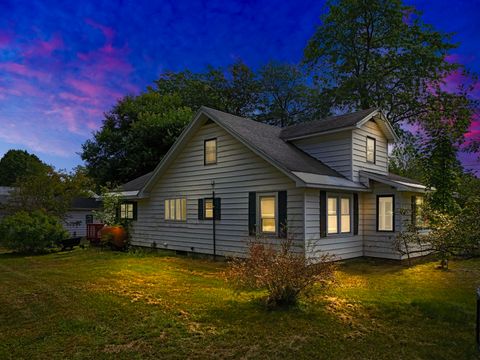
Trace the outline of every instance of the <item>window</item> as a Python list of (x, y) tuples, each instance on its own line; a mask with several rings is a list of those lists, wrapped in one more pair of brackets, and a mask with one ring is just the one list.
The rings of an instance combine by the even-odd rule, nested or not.
[(351, 229), (350, 205), (350, 198), (341, 198), (341, 232), (344, 233), (350, 233)]
[(213, 139), (205, 140), (204, 145), (204, 163), (205, 165), (216, 164), (217, 162), (217, 138)]
[(186, 203), (186, 198), (177, 198), (173, 199), (166, 199), (164, 203), (165, 203), (165, 211), (164, 216), (165, 220), (182, 221), (186, 221), (187, 216)]
[(392, 232), (394, 231), (394, 199), (393, 195), (378, 195), (377, 198), (377, 231), (381, 231)]
[(213, 204), (213, 199), (211, 198), (207, 198), (204, 202), (204, 219), (213, 219), (213, 211), (214, 213)]
[(412, 210), (414, 213), (414, 224), (417, 228), (422, 229), (426, 229), (428, 228), (428, 224), (424, 216), (423, 210), (424, 204), (424, 200), (423, 196), (415, 196), (414, 198), (415, 204), (414, 202), (414, 207)]
[(124, 203), (120, 204), (120, 219), (132, 220), (135, 219), (135, 204), (132, 202), (128, 202), (130, 203)]
[(93, 222), (93, 215), (86, 215), (86, 221), (85, 219), (86, 224), (92, 224)]
[(375, 163), (376, 159), (376, 139), (369, 137), (367, 137), (366, 142), (366, 161), (370, 163)]
[(260, 196), (260, 211), (261, 231), (264, 233), (276, 233), (276, 213), (275, 215), (276, 203), (275, 205), (276, 200), (275, 196)]
[(338, 233), (338, 209), (337, 198), (335, 197), (328, 197), (327, 211), (328, 215), (328, 225), (327, 229), (329, 234), (334, 234)]
[(351, 215), (351, 197), (343, 195), (329, 195), (327, 202), (327, 234), (336, 234), (341, 233), (343, 234), (351, 232), (351, 224), (352, 220)]

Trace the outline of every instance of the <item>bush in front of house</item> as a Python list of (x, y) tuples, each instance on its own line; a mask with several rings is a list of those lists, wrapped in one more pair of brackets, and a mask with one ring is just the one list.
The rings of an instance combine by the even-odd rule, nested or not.
[(267, 296), (265, 300), (268, 308), (289, 307), (297, 304), (300, 296), (309, 294), (310, 290), (316, 282), (324, 285), (333, 280), (334, 274), (334, 264), (331, 257), (325, 254), (312, 258), (305, 257), (305, 252), (295, 249), (292, 237), (284, 239), (268, 241), (258, 238), (248, 244), (248, 257), (244, 259), (236, 258), (231, 261), (225, 274), (228, 281), (238, 290), (266, 290)]
[(6, 216), (0, 223), (0, 245), (11, 250), (22, 253), (42, 253), (57, 248), (62, 240), (68, 237), (68, 233), (63, 228), (58, 218), (40, 211), (27, 212), (25, 211), (20, 211), (12, 215)]

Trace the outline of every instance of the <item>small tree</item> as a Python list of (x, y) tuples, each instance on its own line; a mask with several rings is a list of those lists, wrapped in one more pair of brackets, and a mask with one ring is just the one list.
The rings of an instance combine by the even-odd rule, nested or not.
[(266, 290), (268, 294), (266, 300), (267, 307), (271, 308), (296, 305), (301, 294), (308, 294), (308, 290), (317, 282), (324, 284), (333, 279), (334, 273), (334, 264), (331, 257), (325, 254), (314, 258), (307, 258), (303, 252), (295, 251), (292, 237), (290, 236), (277, 244), (258, 238), (248, 244), (248, 255), (246, 259), (235, 258), (230, 263), (226, 275), (227, 280), (238, 290)]
[(29, 212), (21, 211), (6, 217), (0, 222), (0, 244), (5, 248), (22, 253), (40, 253), (55, 249), (59, 246), (60, 242), (68, 236), (68, 232), (63, 228), (57, 217), (45, 213), (37, 210), (30, 213)]
[(409, 258), (416, 253), (435, 253), (440, 260), (440, 267), (447, 270), (449, 259), (453, 256), (470, 256), (476, 254), (480, 246), (480, 198), (473, 196), (457, 214), (450, 214), (430, 209), (423, 210), (428, 216), (430, 227), (429, 231), (425, 233), (420, 232), (416, 227), (411, 224), (406, 225), (406, 230), (399, 234), (396, 239), (396, 248), (400, 253), (405, 255)]
[(93, 211), (95, 217), (99, 219), (103, 223), (110, 226), (118, 225), (118, 220), (117, 212), (121, 202), (121, 197), (119, 194), (112, 191), (105, 187), (102, 190), (102, 196), (103, 209), (99, 211)]

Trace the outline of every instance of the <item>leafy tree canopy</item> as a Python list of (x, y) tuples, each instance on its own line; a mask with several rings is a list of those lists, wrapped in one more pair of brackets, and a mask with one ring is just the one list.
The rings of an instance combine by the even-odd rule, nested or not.
[(317, 115), (326, 108), (313, 104), (320, 104), (319, 97), (315, 95), (316, 90), (306, 85), (305, 74), (297, 66), (274, 63), (269, 63), (257, 73), (240, 61), (225, 69), (209, 67), (207, 71), (202, 73), (193, 73), (189, 71), (165, 73), (145, 92), (136, 97), (128, 96), (122, 100), (106, 115), (101, 129), (94, 134), (94, 138), (83, 144), (82, 159), (86, 161), (88, 172), (99, 185), (116, 185), (129, 181), (154, 169), (196, 111), (203, 105), (241, 116), (249, 117), (282, 126), (309, 119)]
[(45, 167), (43, 170), (33, 174), (19, 178), (14, 184), (14, 188), (8, 200), (7, 206), (7, 211), (13, 213), (21, 211), (27, 212), (38, 211), (60, 218), (63, 218), (71, 206), (72, 202), (75, 197), (91, 195), (90, 191), (93, 186), (91, 179), (87, 177), (85, 169), (78, 167), (73, 173), (67, 173), (62, 171), (58, 172), (50, 167)]
[(0, 160), (0, 186), (12, 186), (19, 178), (32, 175), (41, 171), (45, 170), (48, 166), (44, 163), (35, 155), (23, 150), (8, 150)]
[[(333, 107), (337, 109), (355, 110), (376, 107), (383, 109), (388, 119), (404, 136), (403, 143), (395, 150), (391, 168), (409, 176), (416, 173), (415, 178), (422, 178), (428, 185), (437, 189), (432, 198), (432, 206), (438, 210), (455, 211), (455, 201), (453, 196), (458, 189), (458, 178), (463, 171), (456, 156), (464, 143), (465, 135), (471, 123), (477, 104), (470, 96), (473, 82), (463, 84), (453, 91), (446, 91), (445, 78), (455, 72), (463, 73), (467, 79), (472, 77), (462, 65), (447, 60), (447, 54), (458, 46), (451, 41), (451, 34), (442, 33), (422, 21), (421, 15), (415, 8), (403, 5), (402, 0), (329, 0), (328, 11), (322, 18), (322, 22), (305, 49), (305, 62), (313, 71), (315, 82), (324, 95), (329, 97)], [(417, 134), (413, 140), (407, 131), (400, 131), (400, 125), (407, 123), (416, 128)]]

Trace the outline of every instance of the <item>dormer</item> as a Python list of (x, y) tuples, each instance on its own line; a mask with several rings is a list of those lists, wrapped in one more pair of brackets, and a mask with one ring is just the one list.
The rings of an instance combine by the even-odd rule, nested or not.
[(334, 116), (323, 119), (291, 126), (282, 130), (281, 138), (293, 144), (305, 152), (329, 166), (351, 180), (359, 182), (359, 171), (363, 170), (384, 175), (388, 174), (388, 144), (396, 141), (397, 137), (392, 127), (379, 109), (368, 109), (344, 115)]

